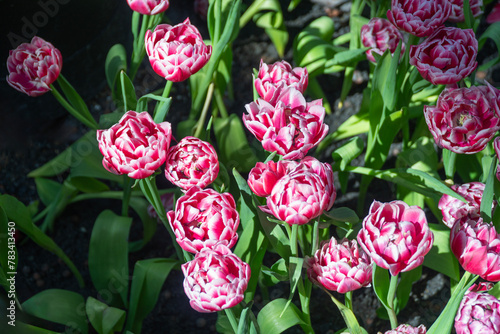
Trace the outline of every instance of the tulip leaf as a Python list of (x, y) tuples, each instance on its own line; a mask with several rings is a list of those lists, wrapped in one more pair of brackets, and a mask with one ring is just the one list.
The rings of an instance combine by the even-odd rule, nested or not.
[[(498, 51), (500, 51), (500, 22), (495, 22), (488, 27), (480, 37), (478, 41), (479, 50), (481, 50), (485, 43), (488, 38), (492, 39), (495, 43)], [(487, 70), (500, 61), (500, 56), (498, 56), (478, 67), (478, 71), (483, 71)]]
[(78, 270), (71, 260), (67, 256), (57, 245), (54, 241), (39, 229), (32, 221), (29, 209), (22, 203), (14, 197), (9, 195), (0, 195), (0, 206), (6, 214), (9, 220), (15, 222), (16, 228), (32, 239), (35, 243), (53, 253), (64, 261), (68, 267), (73, 273), (77, 279), (81, 288), (85, 285), (82, 277)]
[(356, 158), (363, 152), (364, 148), (364, 141), (359, 137), (354, 137), (348, 141), (348, 142), (337, 149), (332, 153), (332, 157), (336, 163), (340, 163), (340, 171), (344, 171), (346, 167), (350, 162)]
[(109, 190), (109, 186), (102, 182), (94, 178), (90, 177), (72, 177), (71, 180), (71, 184), (75, 187), (80, 191), (84, 193), (95, 193)]
[(285, 25), (284, 18), (279, 0), (264, 0), (259, 7), (259, 11), (252, 17), (255, 23), (259, 28), (264, 28), (267, 34), (275, 46), (279, 56), (283, 58), (285, 49), (289, 36)]
[(132, 222), (132, 218), (119, 216), (109, 210), (105, 210), (99, 214), (94, 224), (90, 240), (89, 249), (88, 262), (89, 272), (93, 283), (96, 289), (101, 296), (109, 301), (110, 306), (123, 307), (127, 306), (127, 300), (129, 281), (128, 256), (128, 241), (129, 233)]
[(55, 196), (52, 201), (47, 208), (48, 210), (44, 220), (41, 226), (42, 231), (48, 228), (51, 230), (53, 229), (54, 221), (63, 211), (68, 204), (78, 192), (77, 188), (71, 183), (71, 179), (69, 178), (65, 180)]
[(337, 208), (334, 208), (329, 211), (323, 213), (326, 215), (326, 216), (334, 220), (341, 222), (347, 222), (351, 224), (355, 224), (359, 222), (360, 220), (358, 216), (355, 212), (355, 211), (349, 208), (345, 207), (341, 207)]
[(62, 186), (61, 183), (57, 182), (53, 180), (41, 177), (35, 177), (35, 183), (37, 190), (38, 195), (40, 199), (45, 206), (48, 206), (54, 201)]
[(109, 50), (105, 62), (105, 73), (108, 85), (112, 90), (115, 88), (116, 79), (121, 71), (127, 71), (127, 54), (125, 48), (122, 44), (114, 44)]
[(382, 268), (373, 263), (373, 272), (372, 277), (373, 277), (372, 281), (373, 289), (381, 303), (387, 308), (389, 308), (388, 299), (388, 295), (390, 283), (389, 273), (387, 269)]
[(126, 112), (130, 110), (136, 110), (137, 103), (137, 99), (134, 86), (130, 79), (123, 69), (120, 73), (120, 82), (122, 102), (124, 107), (124, 111)]
[(304, 261), (304, 258), (294, 257), (296, 256), (289, 256), (289, 265), (290, 289), (290, 293), (287, 304), (285, 306), (280, 315), (280, 318), (287, 309), (291, 303), (296, 289), (298, 284), (301, 279), (302, 270)]
[(137, 241), (129, 243), (129, 251), (132, 252), (140, 250), (143, 247), (151, 240), (155, 233), (157, 229), (158, 224), (156, 219), (152, 218), (148, 213), (149, 203), (143, 197), (132, 196), (130, 199), (130, 205), (133, 209), (138, 215), (143, 224), (143, 236), (142, 240)]
[(289, 276), (288, 269), (285, 259), (281, 258), (273, 264), (270, 268), (263, 266), (261, 270), (262, 272), (262, 283), (267, 286), (271, 286), (275, 285), (281, 281), (289, 280)]
[[(291, 304), (285, 309), (288, 301), (282, 298), (278, 298), (268, 303), (259, 311), (257, 318), (261, 333), (272, 334), (279, 334), (296, 325), (302, 325), (306, 324), (303, 318), (303, 314), (293, 303)], [(283, 314), (282, 312), (285, 308)]]
[(267, 238), (275, 251), (283, 258), (288, 258), (290, 255), (290, 242), (288, 238), (284, 232), (280, 224), (275, 223), (270, 221), (267, 216), (262, 210), (258, 209), (257, 211), (259, 218), (260, 223), (265, 233)]
[(431, 249), (428, 254), (424, 258), (424, 266), (430, 268), (447, 276), (456, 281), (460, 280), (460, 270), (458, 262), (456, 258), (451, 251), (450, 246), (450, 229), (443, 224), (437, 224), (429, 223), (428, 225), (434, 236), (434, 241)]
[(72, 106), (82, 117), (86, 119), (91, 123), (97, 125), (97, 123), (91, 114), (85, 102), (69, 82), (65, 79), (63, 75), (60, 74), (57, 78), (57, 81), (61, 88), (65, 96), (68, 100)]
[(112, 334), (116, 332), (121, 332), (125, 321), (126, 315), (125, 311), (117, 308), (111, 307), (100, 301), (92, 297), (88, 297), (86, 303), (86, 313), (89, 320), (95, 330), (100, 334)]
[[(490, 167), (486, 174), (485, 186), (481, 200), (480, 210), (481, 212), (481, 216), (484, 221), (488, 223), (492, 221), (492, 205), (494, 197), (494, 184), (496, 177), (496, 173), (498, 162), (496, 157), (491, 158)], [(488, 164), (483, 163), (486, 169)], [(486, 156), (482, 158), (485, 160)]]
[(76, 312), (84, 307), (85, 301), (81, 295), (72, 291), (57, 289), (48, 289), (39, 293), (22, 303), (22, 308), (24, 312), (33, 316), (49, 321), (64, 325), (67, 328), (74, 331), (78, 331), (83, 334), (88, 333), (88, 329), (87, 320), (84, 313)]
[(242, 123), (241, 118), (235, 114), (231, 114), (229, 117), (224, 119), (218, 118), (214, 120), (214, 129), (215, 135), (219, 149), (219, 158), (229, 170), (235, 168), (242, 172), (247, 172), (254, 167), (258, 160), (253, 150), (249, 145)]
[(365, 52), (371, 48), (367, 47), (363, 47), (365, 48), (353, 49), (337, 52), (330, 60), (326, 61), (325, 66), (327, 68), (337, 65), (347, 66), (365, 59)]
[(126, 329), (134, 333), (140, 333), (143, 321), (150, 312), (154, 309), (163, 285), (168, 275), (173, 268), (178, 265), (178, 261), (173, 259), (165, 258), (155, 258), (137, 261), (135, 265), (131, 287), (130, 302), (130, 307), (126, 325)]
[(15, 326), (9, 329), (9, 334), (61, 334), (56, 332), (48, 330), (28, 324), (25, 323), (20, 321), (21, 320), (16, 319), (15, 324)]
[(290, 12), (294, 10), (300, 3), (303, 0), (290, 0), (290, 2), (287, 10)]

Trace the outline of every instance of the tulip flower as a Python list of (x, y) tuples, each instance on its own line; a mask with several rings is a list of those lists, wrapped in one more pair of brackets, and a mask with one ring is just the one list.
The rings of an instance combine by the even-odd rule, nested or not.
[(439, 147), (445, 148), (453, 152), (463, 154), (473, 154), (482, 151), (500, 128), (500, 119), (497, 113), (499, 109), (500, 102), (498, 90), (490, 86), (471, 86), (470, 88), (446, 89), (441, 93), (435, 107), (427, 106), (424, 107), (424, 116), (430, 131)]
[(263, 99), (259, 99), (245, 106), (247, 114), (243, 115), (243, 121), (248, 130), (260, 141), (264, 149), (270, 152), (276, 152), (281, 155), (286, 159), (294, 160), (303, 158), (309, 150), (316, 146), (325, 137), (328, 132), (328, 126), (323, 123), (325, 115), (325, 110), (320, 99), (311, 102), (307, 102), (301, 92), (293, 87), (287, 87), (280, 94), (275, 105), (273, 105)]
[(9, 73), (7, 77), (7, 83), (15, 89), (32, 97), (39, 96), (51, 90), (50, 86), (59, 76), (62, 66), (62, 57), (60, 51), (51, 44), (39, 37), (35, 36), (30, 43), (22, 43), (15, 49), (9, 51), (9, 56), (7, 60), (7, 68)]
[(454, 326), (457, 334), (476, 334), (480, 333), (491, 334), (500, 333), (500, 301), (495, 297), (483, 292), (468, 291), (462, 300), (455, 318)]
[(399, 29), (405, 31), (418, 37), (423, 37), (430, 36), (435, 30), (443, 25), (450, 15), (451, 11), (451, 4), (449, 0), (392, 0), (391, 4), (391, 8), (387, 13), (387, 17), (391, 23), (395, 25)]
[(463, 269), (484, 279), (491, 282), (496, 282), (500, 281), (500, 235), (496, 232), (495, 228), (492, 224), (484, 222), (481, 217), (475, 218), (474, 219), (466, 216), (454, 224), (451, 230), (450, 237), (450, 246), (453, 253), (457, 258)]
[[(426, 327), (423, 325), (417, 326), (419, 327), (414, 327), (410, 325), (406, 324), (401, 324), (403, 325), (400, 325), (394, 329), (385, 332), (384, 334), (426, 334), (427, 332)], [(381, 334), (381, 332), (378, 333)]]
[(191, 307), (197, 311), (205, 313), (214, 312), (233, 307), (242, 301), (250, 278), (250, 266), (235, 255), (224, 245), (219, 244), (213, 249), (205, 248), (195, 255), (195, 259), (180, 266), (185, 277), (183, 285), (186, 294), (190, 300)]
[(202, 189), (194, 185), (181, 197), (177, 200), (174, 211), (169, 211), (166, 215), (174, 233), (177, 241), (181, 248), (189, 252), (194, 253), (198, 252), (205, 247), (210, 248), (219, 243), (231, 247), (236, 244), (238, 237), (236, 232), (240, 222), (239, 216), (234, 199), (230, 193), (225, 193), (221, 194), (212, 189)]
[(131, 9), (141, 14), (146, 15), (153, 15), (161, 13), (167, 10), (169, 6), (169, 0), (126, 0)]
[(336, 190), (334, 184), (334, 176), (332, 168), (330, 164), (321, 162), (315, 158), (311, 156), (307, 156), (301, 160), (299, 165), (294, 169), (302, 169), (307, 170), (318, 175), (322, 180), (324, 184), (328, 199), (329, 199), (324, 210), (330, 210), (333, 205), (336, 198)]
[(297, 162), (289, 160), (281, 160), (277, 162), (271, 160), (266, 163), (257, 162), (256, 166), (249, 172), (248, 180), (247, 182), (250, 188), (257, 196), (266, 197), (270, 195), (274, 186), (278, 181), (280, 179), (294, 169), (298, 164)]
[(196, 27), (190, 24), (189, 18), (182, 23), (174, 26), (166, 24), (161, 24), (156, 27), (153, 32), (148, 30), (145, 36), (145, 48), (154, 71), (159, 75), (170, 81), (175, 82), (183, 81), (200, 70), (209, 61), (212, 51), (212, 47), (205, 44), (201, 35)]
[[(382, 56), (388, 48), (393, 55), (399, 43), (399, 42), (403, 40), (403, 36), (395, 26), (385, 19), (374, 17), (366, 24), (361, 27), (361, 39), (363, 46), (371, 48), (366, 51), (366, 53), (368, 60), (375, 63), (376, 61), (372, 53), (376, 53)], [(405, 50), (405, 45), (403, 41), (401, 50), (401, 54), (403, 54)]]
[(472, 29), (463, 29), (452, 27), (442, 27), (436, 31), (423, 42), (418, 45), (411, 46), (410, 51), (410, 64), (415, 66), (423, 78), (435, 85), (444, 84), (453, 84), (458, 82), (471, 74), (476, 69), (477, 65), (476, 57), (478, 52), (478, 42)]
[[(311, 171), (297, 168), (297, 169), (281, 178), (274, 186), (271, 193), (267, 198), (267, 208), (276, 218), (291, 225), (296, 224), (300, 225), (308, 223), (312, 219), (322, 214), (329, 204), (331, 198), (323, 180), (319, 175)], [(267, 212), (265, 208), (260, 208)]]
[(193, 186), (197, 186), (203, 188), (212, 183), (217, 177), (219, 170), (219, 164), (217, 154), (213, 146), (209, 143), (194, 137), (189, 136), (184, 138), (176, 145), (171, 147), (167, 153), (165, 173), (166, 178), (175, 185), (185, 190), (187, 190)]
[(496, 22), (500, 21), (500, 1), (497, 1), (497, 2), (491, 11), (486, 18), (486, 22), (489, 24), (492, 24)]
[(362, 228), (358, 233), (357, 240), (362, 248), (372, 259), (378, 266), (389, 270), (392, 276), (395, 276), (401, 272), (409, 271), (419, 266), (423, 263), (425, 255), (431, 250), (434, 239), (433, 235), (428, 226), (427, 220), (423, 210), (417, 206), (409, 206), (405, 202), (398, 200), (387, 203), (383, 203), (376, 201), (372, 203), (368, 215), (364, 218)]
[[(452, 22), (465, 22), (464, 11), (464, 0), (450, 0), (451, 4), (452, 4), (452, 8), (450, 16), (448, 20)], [(469, 4), (473, 17), (477, 17), (483, 14), (482, 8), (483, 6), (483, 0), (469, 0)]]
[(133, 179), (143, 179), (153, 174), (165, 161), (166, 157), (166, 153), (169, 148), (172, 134), (171, 130), (171, 126), (169, 122), (155, 123), (150, 115), (146, 112), (138, 113), (134, 111), (128, 111), (120, 120), (117, 124), (106, 130), (97, 130), (97, 137), (100, 151), (103, 155), (103, 166), (109, 171), (117, 175), (126, 174)]
[(307, 259), (306, 263), (308, 276), (311, 281), (329, 290), (335, 291), (339, 293), (344, 293), (358, 289), (370, 285), (372, 280), (372, 265), (370, 257), (358, 248), (356, 240), (343, 239), (339, 244), (333, 236), (329, 241), (324, 241), (313, 257)]
[(255, 87), (260, 97), (271, 104), (275, 104), (282, 90), (287, 87), (295, 87), (299, 92), (304, 93), (308, 84), (308, 74), (307, 69), (298, 67), (294, 68), (287, 62), (283, 60), (270, 65), (267, 64), (261, 59), (259, 70), (257, 78), (254, 77), (254, 81)]
[[(454, 185), (450, 188), (466, 199), (468, 203), (467, 204), (456, 198), (445, 194), (444, 193), (439, 202), (438, 207), (441, 211), (443, 215), (443, 223), (451, 229), (456, 222), (466, 216), (473, 218), (477, 218), (480, 217), (480, 208), (481, 200), (485, 186), (484, 183), (478, 182), (472, 182), (461, 185)], [(496, 200), (492, 205), (492, 212), (496, 204)]]

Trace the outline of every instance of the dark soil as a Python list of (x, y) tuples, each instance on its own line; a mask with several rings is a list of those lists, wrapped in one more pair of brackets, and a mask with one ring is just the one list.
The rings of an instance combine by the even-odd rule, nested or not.
[[(6, 68), (2, 67), (0, 91), (4, 108), (0, 116), (0, 169), (2, 173), (0, 193), (13, 195), (26, 205), (38, 200), (34, 180), (25, 176), (31, 171), (49, 161), (85, 133), (86, 129), (57, 105), (50, 94), (34, 99), (12, 90), (5, 82)], [(92, 285), (87, 266), (88, 245), (94, 221), (102, 210), (111, 209), (119, 214), (120, 202), (110, 200), (89, 200), (68, 206), (56, 222), (54, 231), (50, 235), (75, 264), (85, 279), (85, 288), (79, 288), (76, 280), (64, 263), (54, 255), (22, 237), (18, 244), (19, 260), (16, 288), (21, 302), (46, 289), (56, 288), (76, 291), (85, 297), (99, 297)], [(128, 8), (125, 1), (109, 1), (120, 17), (106, 18), (114, 22), (123, 21), (122, 32), (118, 35), (107, 23), (104, 27), (108, 38), (113, 35), (118, 37), (101, 43), (99, 34), (93, 39), (86, 41), (91, 49), (101, 48), (97, 54), (67, 47), (63, 73), (83, 95), (95, 117), (114, 109), (104, 77), (103, 58), (110, 46), (117, 42), (126, 43), (130, 41)], [(155, 308), (144, 322), (142, 333), (215, 333), (216, 314), (203, 314), (192, 310), (182, 288), (183, 274), (175, 269), (167, 278)], [(247, 27), (240, 32), (240, 36), (234, 44), (233, 74), (236, 79), (233, 86), (234, 100), (227, 100), (229, 111), (241, 114), (244, 110), (244, 105), (252, 100), (252, 70), (258, 67), (261, 58), (269, 64), (280, 59), (263, 30)], [(409, 303), (399, 316), (400, 322), (415, 325), (424, 324), (429, 327), (441, 311), (449, 297), (449, 284), (446, 277), (424, 267), (422, 278), (415, 284)], [(343, 76), (339, 74), (319, 77), (327, 97), (334, 109), (326, 119), (332, 132), (346, 119), (357, 111), (361, 98), (361, 92), (368, 82), (367, 64), (361, 64), (350, 95), (340, 109), (338, 105)], [(299, 27), (321, 15), (330, 14), (336, 25), (336, 35), (346, 31), (348, 10), (348, 3), (339, 8), (328, 7), (329, 1), (304, 1), (286, 20), (292, 37)], [(340, 314), (327, 295), (319, 289), (313, 289), (311, 308), (312, 322), (317, 333), (333, 334), (344, 325)], [(372, 290), (367, 288), (354, 292), (355, 311), (362, 325), (371, 333), (388, 330), (390, 323), (377, 317), (375, 311), (380, 306)], [(170, 237), (160, 224), (156, 235), (143, 250), (130, 254), (130, 271), (137, 260), (158, 257), (168, 257), (174, 254)], [(174, 100), (171, 110), (173, 125), (188, 114), (190, 105), (189, 91), (186, 83), (174, 84)], [(145, 60), (136, 80), (138, 97), (162, 87), (163, 83)], [(204, 26), (203, 21), (193, 13), (191, 1), (172, 3), (167, 16), (174, 22), (179, 22), (189, 15), (192, 23), (200, 27)], [(395, 199), (392, 186), (380, 181), (374, 181), (368, 193), (365, 208), (369, 207), (373, 199), (388, 201)], [(339, 191), (335, 206), (356, 207), (359, 178), (351, 175), (347, 194)], [(60, 332), (65, 328), (20, 315), (18, 319)], [(81, 80), (80, 74), (70, 74), (72, 70), (78, 71), (78, 65), (88, 62), (101, 69), (87, 69), (88, 79)], [(287, 297), (289, 289), (288, 284), (281, 284), (271, 290), (271, 298)], [(264, 304), (258, 290), (254, 310), (256, 314)], [(342, 143), (337, 143), (321, 156), (322, 160), (329, 161), (331, 152)], [(498, 81), (497, 72), (489, 71), (483, 74), (488, 79)], [(135, 218), (133, 230), (140, 234), (140, 222)], [(292, 328), (286, 333), (301, 333), (300, 328)], [(265, 257), (264, 264), (272, 265), (272, 257)], [(20, 17), (36, 14), (39, 8), (34, 8), (31, 14), (20, 14)], [(52, 40), (56, 47), (64, 46), (64, 41), (57, 43)], [(6, 297), (0, 293), (0, 305)], [(206, 30), (201, 29), (204, 36), (208, 36)], [(291, 62), (291, 53), (285, 59)], [(2, 49), (5, 59), (7, 53)], [(494, 49), (488, 42), (487, 47)], [(341, 301), (343, 296), (336, 295)], [(86, 30), (82, 26), (83, 36)]]

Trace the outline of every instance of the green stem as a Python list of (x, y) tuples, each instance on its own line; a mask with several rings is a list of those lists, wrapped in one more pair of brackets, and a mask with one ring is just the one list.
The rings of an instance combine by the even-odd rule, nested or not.
[(52, 83), (50, 86), (52, 94), (53, 94), (56, 99), (69, 113), (91, 129), (96, 130), (98, 129), (97, 122), (96, 124), (95, 119), (93, 122), (88, 119), (81, 114), (74, 108), (70, 105), (70, 104), (59, 92)]
[(444, 164), (445, 172), (447, 179), (453, 180), (455, 172), (455, 167), (457, 154), (448, 150), (449, 149), (443, 149), (443, 160)]
[(124, 192), (123, 190), (122, 209), (121, 214), (124, 218), (128, 216), (128, 211), (130, 200), (132, 188), (132, 180), (127, 175), (123, 175), (124, 183), (123, 181)]
[(232, 328), (234, 332), (234, 333), (238, 333), (238, 321), (237, 321), (235, 316), (234, 313), (231, 308), (226, 308), (228, 309), (224, 309)]
[(323, 288), (324, 291), (329, 295), (331, 299), (338, 308), (349, 330), (349, 334), (366, 334), (366, 332), (359, 324), (352, 311), (347, 307), (335, 298), (327, 289)]
[[(169, 80), (167, 80), (161, 96), (164, 98), (168, 98), (170, 94), (171, 89), (173, 85), (173, 82)], [(160, 110), (165, 102), (164, 101), (160, 101), (156, 104), (154, 112), (154, 114), (152, 115), (156, 116), (157, 111)]]
[(351, 291), (349, 291), (344, 294), (345, 299), (345, 303), (346, 307), (347, 307), (353, 312), (354, 312), (353, 307), (352, 298), (353, 292)]
[(318, 248), (319, 248), (319, 216), (315, 221), (313, 227), (312, 241), (311, 246), (312, 246), (310, 255), (313, 256)]
[(398, 275), (394, 275), (396, 276), (391, 276), (390, 284), (387, 299), (388, 307), (386, 308), (388, 313), (392, 329), (396, 328), (398, 325), (398, 323), (396, 315), (394, 308), (394, 301), (398, 280)]
[(224, 103), (222, 95), (220, 91), (220, 89), (215, 89), (214, 94), (217, 105), (218, 108), (221, 114), (221, 117), (224, 119), (229, 118), (228, 113)]
[(209, 86), (206, 97), (202, 112), (198, 121), (195, 126), (195, 130), (194, 137), (195, 137), (199, 138), (203, 129), (203, 128), (210, 104), (213, 95), (215, 84), (214, 86), (214, 82), (212, 82)]
[(254, 2), (247, 9), (240, 17), (239, 24), (241, 30), (253, 17), (256, 14), (261, 10), (261, 7), (265, 0), (258, 0)]
[(143, 59), (146, 53), (144, 45), (145, 41), (145, 35), (146, 31), (149, 27), (152, 17), (148, 15), (142, 15), (141, 29), (139, 33), (138, 38), (135, 42), (134, 47), (132, 54), (131, 66), (129, 74), (130, 80), (133, 81)]

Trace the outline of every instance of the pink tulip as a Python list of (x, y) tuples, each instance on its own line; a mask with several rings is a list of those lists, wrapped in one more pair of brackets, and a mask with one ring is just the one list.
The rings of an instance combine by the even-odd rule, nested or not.
[[(376, 53), (382, 56), (387, 49), (393, 54), (394, 54), (399, 42), (403, 40), (403, 36), (395, 26), (385, 19), (374, 17), (366, 24), (361, 27), (361, 40), (363, 45), (370, 48), (366, 53), (368, 60), (375, 63), (376, 61), (372, 53)], [(401, 54), (403, 54), (405, 50), (405, 45), (403, 41), (401, 50)]]
[(242, 301), (250, 278), (250, 266), (230, 251), (228, 247), (218, 244), (213, 250), (206, 248), (196, 254), (194, 260), (188, 262), (180, 266), (185, 277), (183, 284), (185, 292), (189, 299), (191, 307), (197, 311), (205, 313), (214, 312), (233, 307)]
[(495, 89), (490, 86), (471, 86), (470, 88), (446, 89), (441, 93), (435, 107), (427, 106), (424, 107), (424, 115), (428, 126), (438, 146), (445, 148), (453, 152), (463, 154), (473, 154), (482, 151), (500, 128), (500, 119), (497, 113), (499, 102), (498, 95)]
[(488, 24), (492, 24), (496, 22), (500, 21), (500, 2), (497, 2), (491, 11), (488, 15), (486, 19), (486, 21)]
[[(463, 217), (468, 216), (472, 218), (476, 218), (480, 217), (480, 205), (485, 185), (480, 182), (472, 182), (461, 185), (454, 185), (450, 188), (465, 198), (469, 202), (466, 204), (460, 200), (446, 194), (443, 194), (439, 202), (438, 207), (441, 211), (443, 215), (443, 223), (451, 229), (455, 223), (463, 218)], [(495, 206), (496, 201), (492, 205), (492, 212)]]
[(169, 0), (126, 0), (131, 9), (144, 15), (153, 15), (161, 13), (167, 10), (169, 6)]
[(266, 163), (257, 162), (256, 166), (250, 170), (247, 182), (250, 188), (257, 196), (266, 197), (270, 195), (274, 186), (278, 181), (280, 179), (294, 169), (298, 164), (297, 162), (288, 160), (281, 160), (277, 162), (271, 160)]
[[(318, 174), (308, 170), (297, 169), (292, 172), (282, 177), (274, 186), (271, 193), (267, 198), (267, 208), (276, 218), (291, 225), (296, 224), (300, 225), (308, 223), (312, 219), (322, 214), (330, 202), (330, 196), (323, 180)], [(260, 208), (265, 210), (266, 208)]]
[(103, 160), (103, 166), (109, 171), (117, 175), (126, 174), (133, 179), (143, 179), (151, 175), (165, 162), (166, 156), (166, 152), (170, 146), (171, 136), (171, 125), (167, 122), (156, 124), (147, 112), (138, 113), (134, 111), (128, 111), (120, 120), (117, 124), (106, 130), (97, 130), (97, 139), (99, 143), (99, 148), (104, 157)]
[(481, 333), (488, 334), (493, 334), (500, 333), (500, 301), (495, 297), (486, 293), (480, 293), (473, 291), (467, 292), (462, 300), (455, 318), (455, 329), (457, 334), (477, 334)]
[(450, 15), (451, 11), (451, 4), (449, 0), (392, 0), (391, 4), (391, 8), (387, 13), (387, 18), (397, 27), (401, 30), (405, 31), (418, 37), (425, 37), (430, 35), (438, 28), (443, 25)]
[(30, 43), (22, 43), (15, 49), (9, 51), (9, 56), (7, 60), (7, 67), (9, 74), (7, 77), (7, 83), (15, 89), (32, 97), (39, 96), (51, 90), (50, 86), (58, 77), (60, 73), (62, 65), (62, 57), (60, 51), (51, 44), (39, 37), (35, 36)]
[[(500, 162), (500, 137), (496, 137), (494, 140), (493, 145), (497, 158)], [(496, 176), (497, 178), (500, 182), (500, 164), (497, 165)]]
[(261, 59), (259, 70), (257, 78), (254, 77), (255, 88), (262, 99), (273, 105), (275, 104), (282, 90), (287, 87), (293, 87), (302, 93), (304, 93), (308, 84), (308, 73), (306, 68), (299, 68), (301, 67), (292, 68), (289, 63), (283, 60), (270, 65), (267, 64)]
[[(450, 16), (448, 20), (452, 22), (465, 22), (464, 13), (464, 0), (450, 0), (451, 4), (452, 4), (452, 8)], [(483, 4), (483, 0), (469, 0), (469, 4), (473, 17), (477, 17), (483, 14), (482, 8)]]
[(166, 24), (161, 24), (156, 27), (154, 31), (148, 30), (145, 36), (145, 48), (154, 71), (159, 75), (170, 81), (177, 82), (185, 80), (200, 70), (209, 61), (212, 51), (212, 47), (205, 44), (201, 35), (196, 27), (190, 24), (189, 17), (183, 23), (173, 26)]
[(325, 137), (328, 132), (328, 126), (323, 123), (325, 112), (321, 100), (317, 100), (307, 103), (302, 93), (293, 87), (286, 87), (280, 94), (275, 105), (260, 99), (245, 106), (248, 113), (243, 116), (243, 122), (248, 129), (261, 143), (264, 149), (270, 152), (276, 152), (281, 155), (286, 159), (294, 160), (303, 158), (309, 150), (316, 146)]
[(170, 148), (167, 154), (166, 162), (165, 175), (168, 180), (175, 185), (185, 190), (187, 190), (193, 186), (197, 186), (203, 188), (212, 183), (217, 177), (219, 170), (219, 164), (217, 154), (213, 146), (209, 143), (194, 137), (189, 136), (184, 138), (176, 145)]
[(453, 253), (458, 259), (459, 263), (467, 272), (478, 275), (484, 279), (491, 282), (496, 282), (500, 281), (500, 235), (496, 232), (495, 227), (491, 224), (485, 223), (481, 217), (477, 218), (464, 217), (453, 225), (450, 236), (450, 246)]
[(296, 169), (302, 169), (307, 170), (313, 173), (318, 175), (322, 179), (327, 195), (328, 199), (329, 199), (324, 210), (330, 210), (333, 205), (336, 198), (336, 190), (334, 184), (334, 176), (332, 168), (330, 164), (321, 162), (315, 158), (307, 155), (304, 159), (302, 159)]
[(211, 248), (218, 243), (225, 245), (230, 248), (236, 244), (238, 238), (237, 231), (240, 221), (239, 215), (236, 209), (236, 205), (234, 199), (230, 193), (226, 193), (220, 194), (212, 189), (202, 189), (194, 185), (181, 197), (176, 201), (175, 211), (168, 211), (167, 217), (176, 237), (176, 239), (181, 248), (189, 252), (194, 253), (201, 251), (204, 247)]
[(478, 52), (478, 42), (472, 29), (463, 29), (452, 27), (443, 27), (437, 30), (422, 43), (410, 48), (410, 64), (416, 66), (422, 77), (435, 85), (444, 84), (453, 84), (458, 82), (471, 74), (476, 69), (477, 65), (476, 57)]
[(370, 285), (372, 280), (372, 265), (370, 257), (358, 248), (356, 240), (343, 239), (339, 244), (333, 236), (329, 241), (324, 241), (313, 257), (308, 259), (306, 263), (308, 276), (311, 281), (329, 290), (335, 291), (339, 293), (344, 293), (358, 289)]
[(382, 203), (375, 200), (372, 204), (368, 214), (363, 221), (363, 225), (358, 234), (357, 239), (360, 245), (378, 266), (389, 270), (391, 275), (395, 276), (401, 272), (409, 271), (419, 266), (423, 263), (425, 255), (431, 250), (434, 238), (428, 226), (427, 220), (423, 210), (417, 206), (409, 206), (403, 201), (398, 200), (387, 203)]
[[(417, 326), (419, 327), (414, 327), (410, 325), (405, 324), (401, 324), (403, 325), (400, 325), (394, 329), (385, 332), (384, 334), (426, 334), (426, 327), (423, 325)], [(379, 334), (381, 334), (380, 331)]]

